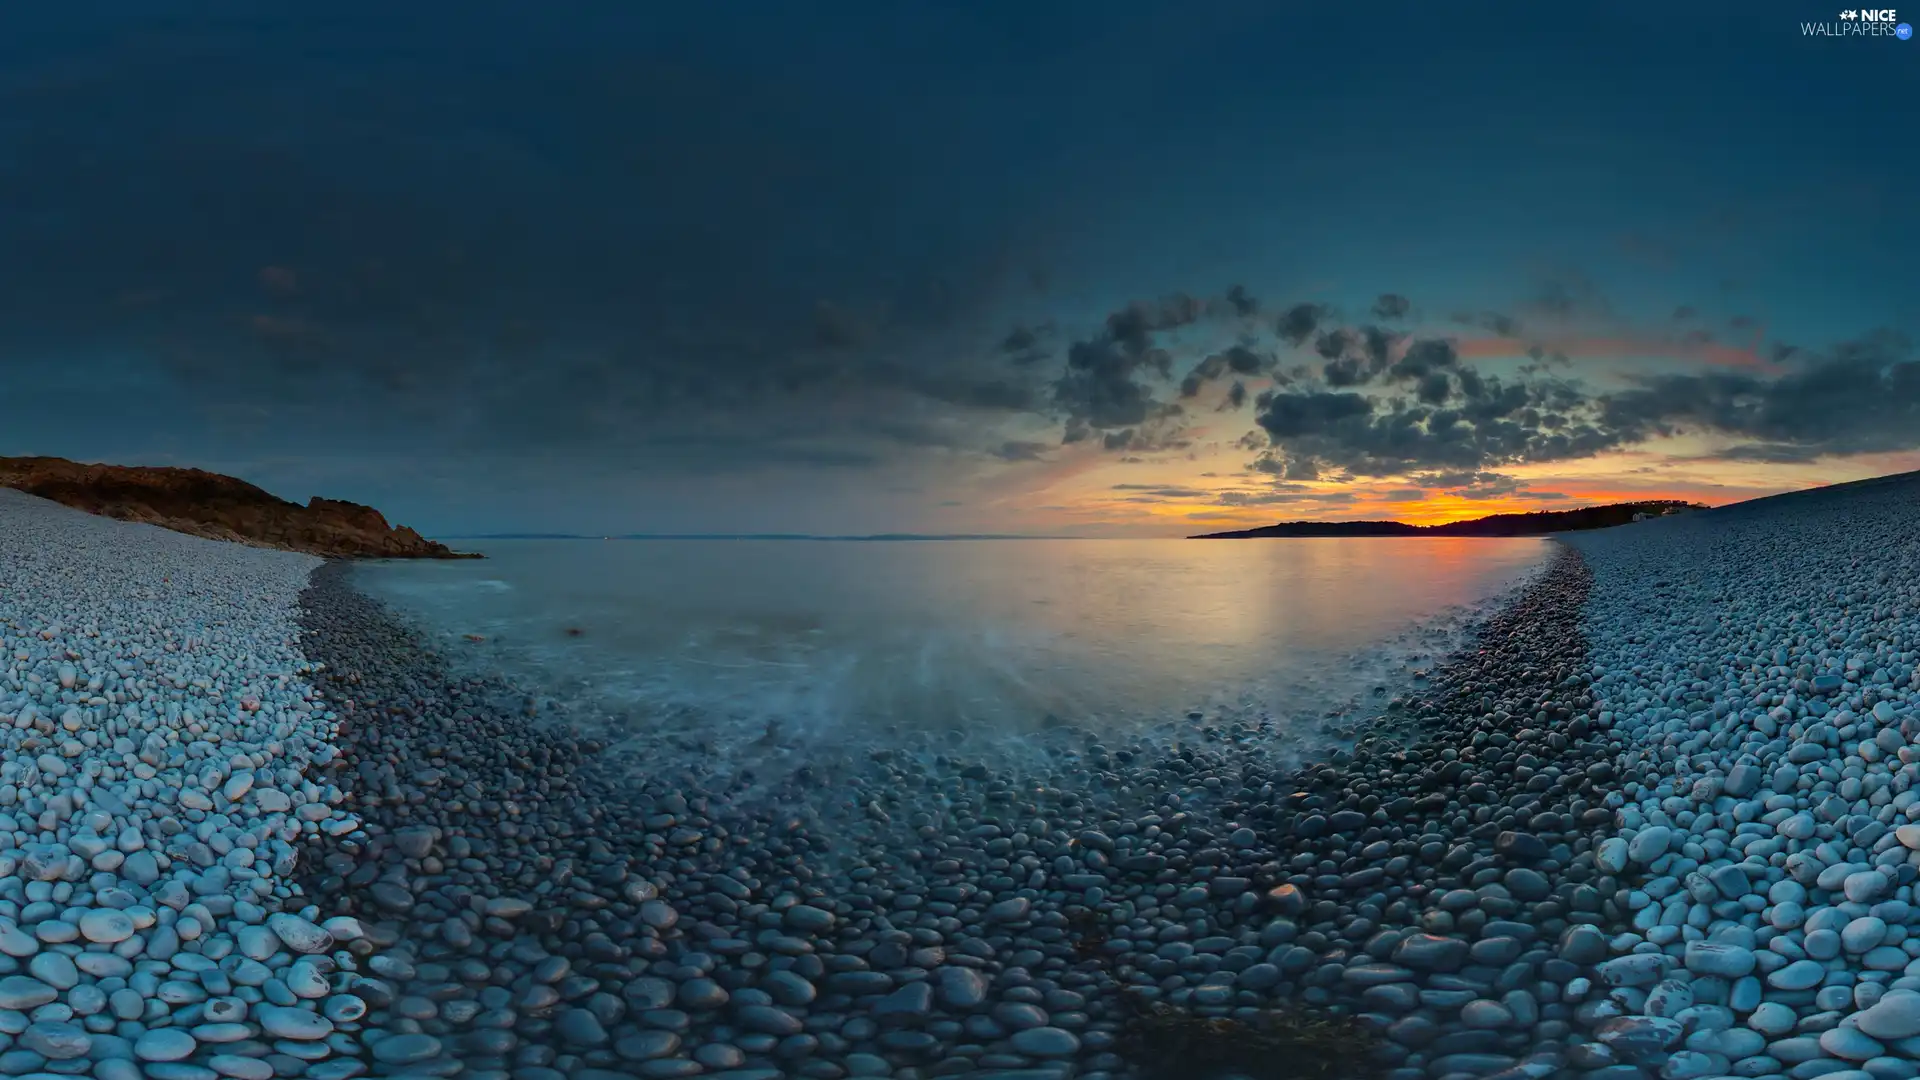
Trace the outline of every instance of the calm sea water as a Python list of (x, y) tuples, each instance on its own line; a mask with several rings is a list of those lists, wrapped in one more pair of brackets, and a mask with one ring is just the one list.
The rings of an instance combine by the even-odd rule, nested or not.
[(1542, 565), (1551, 545), (1540, 540), (1396, 539), (1198, 542), (1178, 540), (806, 541), (489, 541), (486, 561), (371, 563), (357, 567), (355, 582), (437, 637), (458, 664), (502, 672), (629, 733), (696, 737), (711, 750), (777, 739), (803, 748), (810, 740), (856, 746), (904, 732), (951, 732), (1006, 741), (1063, 723), (1104, 733), (1187, 719), (1269, 719), (1277, 729), (1378, 702), (1457, 645), (1473, 614)]

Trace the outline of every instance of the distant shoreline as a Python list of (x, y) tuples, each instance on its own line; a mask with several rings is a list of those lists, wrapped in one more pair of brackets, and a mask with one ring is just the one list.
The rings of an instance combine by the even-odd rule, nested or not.
[(1653, 500), (1565, 510), (1496, 515), (1429, 526), (1414, 525), (1396, 521), (1293, 521), (1250, 529), (1195, 535), (1188, 539), (1411, 537), (1468, 537), (1511, 538), (1544, 537), (1560, 533), (1608, 528), (1643, 520), (1705, 510), (1705, 506), (1674, 500)]

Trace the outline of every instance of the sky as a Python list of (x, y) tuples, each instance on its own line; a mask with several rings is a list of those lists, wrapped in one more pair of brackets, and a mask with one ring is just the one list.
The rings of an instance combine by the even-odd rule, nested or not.
[(648, 4), (117, 2), (9, 6), (0, 16), (0, 453), (215, 469), (300, 501), (315, 494), (366, 502), (425, 532), (910, 532), (1168, 536), (1296, 519), (1440, 520), (1635, 499), (1723, 502), (1920, 467), (1920, 279), (1912, 106), (1920, 101), (1920, 42), (1854, 33), (1824, 1), (1681, 5), (901, 2)]

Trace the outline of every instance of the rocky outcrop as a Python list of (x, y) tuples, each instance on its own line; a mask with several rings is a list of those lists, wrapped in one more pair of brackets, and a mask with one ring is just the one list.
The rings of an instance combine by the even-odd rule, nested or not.
[(391, 526), (379, 511), (361, 504), (315, 497), (302, 507), (241, 480), (196, 469), (85, 464), (52, 457), (0, 457), (0, 484), (88, 512), (127, 521), (142, 522), (201, 537), (339, 558), (477, 558), (482, 556), (455, 552), (405, 526)]

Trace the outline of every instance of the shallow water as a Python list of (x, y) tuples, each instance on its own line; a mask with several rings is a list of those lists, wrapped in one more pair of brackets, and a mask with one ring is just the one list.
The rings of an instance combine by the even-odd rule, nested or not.
[(355, 583), (442, 639), (454, 660), (617, 716), (626, 730), (695, 732), (719, 743), (757, 739), (858, 741), (895, 728), (1008, 738), (1061, 722), (1102, 733), (1123, 733), (1196, 711), (1212, 719), (1271, 719), (1283, 724), (1340, 711), (1398, 688), (1455, 646), (1475, 610), (1539, 568), (1552, 545), (1538, 540), (1389, 538), (1211, 542), (1173, 540), (807, 541), (491, 541), (485, 562), (377, 562), (356, 567)]

